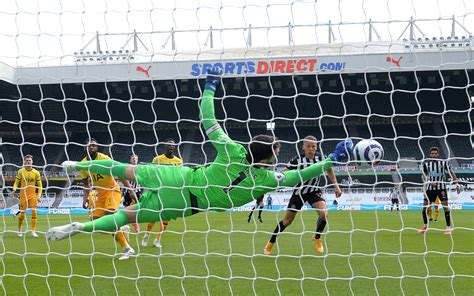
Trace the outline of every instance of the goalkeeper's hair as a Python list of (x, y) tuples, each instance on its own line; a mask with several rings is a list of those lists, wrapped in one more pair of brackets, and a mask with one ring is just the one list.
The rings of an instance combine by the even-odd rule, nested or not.
[(248, 152), (246, 158), (249, 163), (257, 163), (262, 160), (271, 158), (274, 154), (274, 149), (278, 148), (281, 146), (276, 137), (269, 135), (260, 134), (252, 138), (251, 142), (249, 143), (249, 147)]

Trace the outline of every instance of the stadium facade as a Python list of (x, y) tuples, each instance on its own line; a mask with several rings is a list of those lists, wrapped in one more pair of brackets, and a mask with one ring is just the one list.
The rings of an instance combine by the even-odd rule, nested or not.
[[(117, 160), (126, 162), (130, 153), (139, 154), (141, 162), (148, 162), (162, 150), (160, 143), (170, 137), (179, 142), (179, 153), (187, 165), (199, 165), (212, 161), (216, 153), (199, 127), (198, 106), (205, 70), (216, 65), (224, 70), (223, 88), (217, 93), (216, 111), (222, 125), (232, 137), (245, 145), (257, 133), (274, 133), (282, 142), (282, 153), (278, 161), (282, 165), (299, 152), (301, 139), (310, 134), (320, 139), (322, 153), (328, 153), (337, 141), (349, 137), (355, 139), (373, 138), (382, 143), (385, 149), (385, 161), (380, 167), (361, 170), (353, 166), (337, 168), (339, 181), (351, 196), (380, 191), (380, 202), (388, 192), (388, 188), (400, 183), (408, 191), (421, 187), (420, 161), (428, 157), (429, 146), (440, 146), (442, 157), (448, 158), (466, 188), (461, 203), (468, 203), (473, 200), (474, 157), (473, 130), (474, 63), (471, 39), (457, 41), (453, 40), (433, 43), (413, 41), (389, 43), (379, 42), (359, 44), (330, 44), (319, 47), (307, 46), (213, 50), (186, 53), (162, 52), (153, 54), (136, 52), (99, 54), (86, 52), (64, 58), (54, 64), (16, 68), (0, 63), (0, 99), (2, 106), (2, 126), (3, 184), (10, 187), (14, 172), (21, 164), (22, 155), (34, 154), (36, 163), (45, 173), (46, 184), (59, 199), (64, 196), (63, 188), (67, 178), (59, 172), (58, 164), (67, 159), (79, 160), (83, 155), (84, 140), (90, 137), (97, 138), (104, 151)], [(405, 203), (422, 203), (416, 199), (405, 198)], [(357, 204), (353, 197), (349, 197), (346, 205)], [(269, 122), (275, 123), (275, 129), (266, 130)], [(54, 202), (49, 206), (58, 206), (61, 202)]]

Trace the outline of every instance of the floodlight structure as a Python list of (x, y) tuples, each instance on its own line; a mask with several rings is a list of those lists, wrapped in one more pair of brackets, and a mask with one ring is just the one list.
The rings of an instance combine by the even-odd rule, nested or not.
[[(135, 29), (134, 32), (126, 35), (129, 35), (124, 45), (117, 50), (102, 50), (100, 40), (101, 36), (105, 36), (108, 34), (102, 35), (97, 30), (95, 37), (90, 40), (80, 51), (74, 53), (74, 61), (77, 63), (81, 63), (90, 62), (95, 63), (99, 62), (100, 63), (116, 61), (129, 61), (135, 59), (134, 55), (138, 50), (138, 44), (140, 43), (145, 50), (149, 50), (139, 37)], [(91, 51), (86, 49), (95, 41), (96, 46), (95, 50)], [(129, 44), (133, 39), (133, 49), (131, 50), (125, 49)]]

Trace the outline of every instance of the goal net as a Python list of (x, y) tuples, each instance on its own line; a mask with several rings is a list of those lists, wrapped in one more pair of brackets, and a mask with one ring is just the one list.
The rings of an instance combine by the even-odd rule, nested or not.
[[(424, 1), (232, 1), (45, 1), (32, 2), (4, 0), (0, 12), (0, 103), (1, 181), (0, 286), (5, 294), (152, 294), (364, 294), (469, 294), (473, 287), (474, 200), (473, 51), (474, 6), (470, 1), (442, 0), (428, 6)], [(385, 152), (381, 164), (363, 167), (354, 162), (334, 165), (335, 185), (328, 172), (302, 187), (280, 188), (246, 204), (229, 209), (214, 208), (192, 216), (150, 225), (143, 223), (124, 228), (125, 239), (114, 233), (88, 232), (56, 242), (44, 239), (49, 228), (74, 222), (83, 222), (106, 214), (117, 195), (122, 209), (129, 194), (103, 182), (103, 176), (64, 172), (60, 163), (96, 156), (90, 144), (97, 144), (97, 151), (125, 164), (136, 154), (141, 165), (155, 162), (196, 168), (212, 164), (217, 154), (198, 117), (206, 72), (216, 66), (224, 73), (214, 101), (217, 121), (230, 138), (247, 149), (253, 137), (260, 134), (276, 136), (281, 146), (275, 165), (268, 169), (279, 173), (289, 169), (299, 169), (330, 154), (341, 140), (378, 140)], [(427, 232), (420, 234), (424, 195), (421, 163), (431, 158), (430, 149), (437, 146), (440, 159), (446, 159), (452, 172), (444, 178), (449, 207), (430, 206)], [(305, 147), (310, 135), (317, 139), (316, 156)], [(26, 164), (29, 154), (39, 175), (38, 179)], [(452, 235), (444, 233), (449, 210)], [(82, 209), (87, 197), (92, 209)]]

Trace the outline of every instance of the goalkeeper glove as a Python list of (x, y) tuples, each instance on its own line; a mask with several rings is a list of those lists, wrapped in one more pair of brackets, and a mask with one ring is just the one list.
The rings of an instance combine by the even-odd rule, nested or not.
[(208, 70), (207, 74), (206, 79), (205, 89), (211, 90), (215, 93), (216, 89), (220, 82), (221, 78), (222, 72), (221, 68), (217, 67), (213, 67), (212, 69)]

